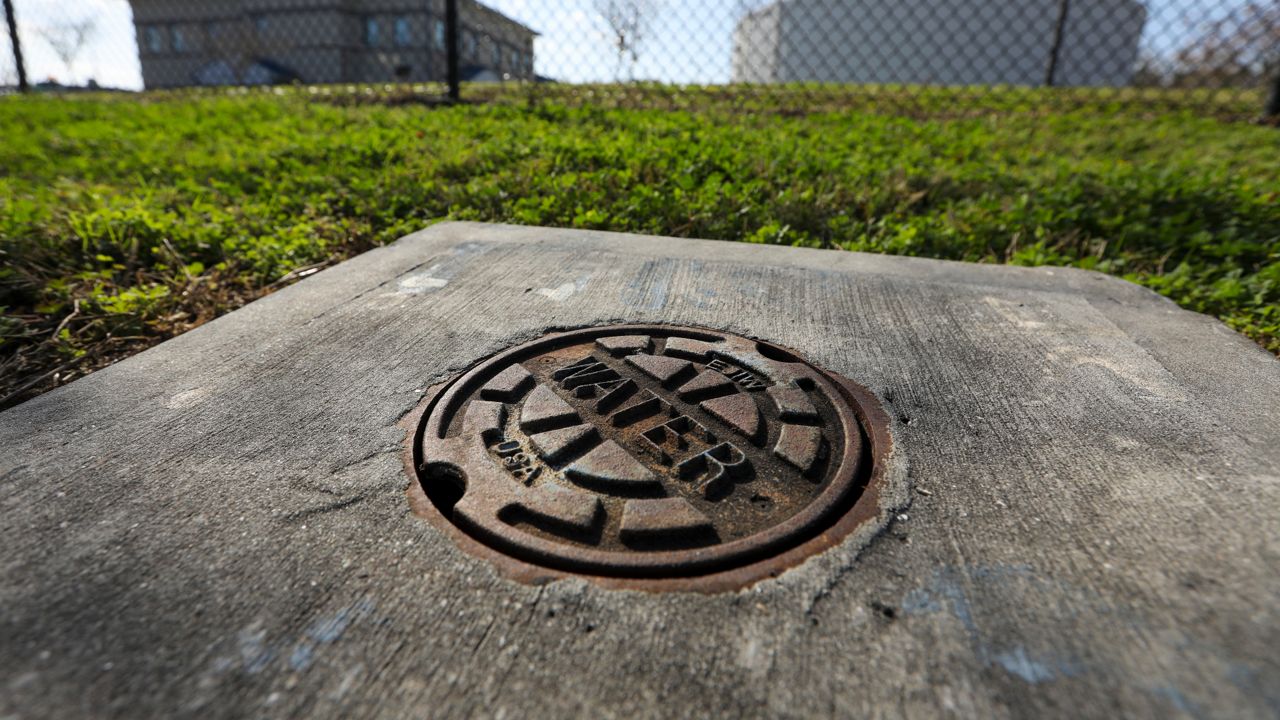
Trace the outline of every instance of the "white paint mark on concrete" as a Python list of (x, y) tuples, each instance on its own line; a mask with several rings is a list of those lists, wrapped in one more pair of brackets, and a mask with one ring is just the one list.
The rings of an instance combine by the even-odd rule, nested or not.
[(1099, 384), (1110, 379), (1117, 381), (1139, 391), (1138, 395), (1145, 394), (1159, 398), (1180, 402), (1189, 401), (1186, 393), (1176, 383), (1167, 370), (1161, 374), (1153, 372), (1135, 362), (1118, 362), (1104, 355), (1090, 356), (1080, 353), (1073, 353), (1074, 356), (1061, 355), (1059, 358), (1068, 362), (1073, 375), (1086, 377), (1085, 382)]
[(365, 667), (362, 663), (354, 666), (346, 671), (338, 685), (330, 692), (330, 699), (335, 700), (341, 700), (356, 685), (357, 681), (364, 672)]
[(414, 295), (432, 291), (445, 287), (468, 263), (471, 256), (484, 252), (486, 248), (484, 244), (476, 243), (469, 243), (459, 246), (447, 257), (423, 271), (401, 278), (398, 282), (397, 294)]
[(556, 302), (562, 302), (572, 296), (576, 291), (576, 285), (572, 281), (561, 285), (555, 288), (539, 288), (535, 292)]
[(737, 665), (748, 672), (753, 679), (758, 681), (766, 678), (774, 663), (774, 652), (768, 645), (763, 633), (755, 625), (745, 625), (740, 637), (735, 660)]
[(178, 393), (170, 397), (165, 404), (167, 408), (177, 410), (189, 408), (199, 404), (209, 397), (212, 393), (212, 389), (205, 387), (200, 387)]
[[(994, 296), (983, 297), (984, 304), (992, 310), (998, 325), (1037, 335), (1048, 348), (1040, 372), (1046, 376), (1068, 376), (1078, 378), (1088, 387), (1111, 381), (1126, 385), (1140, 393), (1168, 400), (1186, 401), (1187, 397), (1167, 370), (1153, 370), (1154, 361), (1147, 356), (1131, 359), (1132, 353), (1122, 351), (1128, 348), (1128, 341), (1117, 333), (1112, 325), (1090, 308), (1087, 302), (1076, 304), (1074, 308), (1064, 305), (1056, 316), (1042, 307), (1031, 307)], [(1089, 336), (1098, 352), (1085, 353), (1078, 338), (1083, 335)], [(1059, 332), (1044, 333), (1050, 326)]]
[(1130, 437), (1115, 433), (1109, 433), (1107, 436), (1108, 443), (1117, 451), (1129, 451), (1141, 449), (1144, 444)]
[(448, 278), (437, 277), (440, 265), (435, 265), (420, 273), (413, 274), (401, 279), (398, 284), (399, 292), (403, 294), (417, 294), (445, 287), (449, 282)]
[(554, 288), (540, 288), (534, 291), (538, 294), (558, 303), (563, 302), (584, 289), (590, 279), (590, 275), (584, 275), (573, 281), (562, 284)]
[(1031, 658), (1024, 647), (1019, 646), (1010, 651), (999, 653), (994, 656), (994, 660), (1007, 671), (1029, 683), (1035, 684), (1052, 680), (1057, 674), (1045, 664)]
[(1037, 330), (1046, 326), (1045, 322), (1037, 317), (1043, 317), (1043, 313), (1031, 308), (1026, 308), (1024, 303), (1015, 303), (995, 296), (987, 296), (983, 298), (984, 303), (997, 313), (1004, 322), (1010, 326), (1023, 330)]

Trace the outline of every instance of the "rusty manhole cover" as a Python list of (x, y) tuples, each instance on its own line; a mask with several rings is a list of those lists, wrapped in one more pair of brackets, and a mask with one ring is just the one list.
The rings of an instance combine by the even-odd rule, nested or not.
[(568, 573), (623, 580), (622, 586), (675, 578), (715, 578), (717, 586), (740, 585), (774, 573), (833, 543), (876, 514), (877, 464), (889, 441), (882, 410), (863, 388), (816, 368), (786, 349), (726, 333), (684, 327), (624, 325), (592, 328), (546, 336), (490, 358), (428, 398), (413, 441), (412, 460), (421, 485), (410, 490), (420, 513), (452, 523), (462, 544), (529, 579)]

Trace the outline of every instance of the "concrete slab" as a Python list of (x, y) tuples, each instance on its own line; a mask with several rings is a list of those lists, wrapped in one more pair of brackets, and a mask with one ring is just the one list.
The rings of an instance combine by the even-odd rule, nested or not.
[[(1117, 279), (1076, 270), (1012, 268), (724, 243), (458, 223), (439, 225), (338, 266), (147, 352), (0, 414), (0, 717), (467, 716), (523, 717), (818, 716), (1276, 716), (1280, 711), (1280, 491), (1280, 362), (1222, 325)], [(895, 468), (910, 475), (914, 502), (862, 551), (847, 543), (745, 590), (720, 594), (617, 592), (572, 579), (535, 587), (507, 580), (408, 511), (400, 421), (433, 385), (503, 348), (554, 330), (607, 322), (657, 322), (707, 326), (775, 341), (871, 388), (894, 414)]]

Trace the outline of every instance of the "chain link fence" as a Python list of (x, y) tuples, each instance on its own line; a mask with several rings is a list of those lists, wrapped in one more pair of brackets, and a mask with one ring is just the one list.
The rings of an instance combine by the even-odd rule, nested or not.
[[(552, 99), (634, 107), (682, 108), (715, 105), (740, 109), (798, 112), (856, 107), (911, 114), (948, 115), (1004, 109), (1029, 111), (1087, 106), (1185, 109), (1208, 115), (1245, 118), (1280, 112), (1280, 0), (647, 0), (336, 0), (309, 2), (285, 0), (5, 0), (12, 4), (30, 85), (45, 90), (108, 88), (127, 90), (303, 84), (325, 93), (405, 92), (443, 96), (451, 89), (464, 100), (487, 101)], [(7, 35), (0, 43), (0, 86), (17, 87), (18, 66)]]
[[(6, 17), (6, 27), (0, 30), (0, 94), (11, 92), (16, 89), (20, 82), (18, 71), (20, 64), (16, 61), (10, 33), (10, 27), (16, 32), (16, 21)], [(6, 2), (5, 11), (11, 11), (10, 5)]]

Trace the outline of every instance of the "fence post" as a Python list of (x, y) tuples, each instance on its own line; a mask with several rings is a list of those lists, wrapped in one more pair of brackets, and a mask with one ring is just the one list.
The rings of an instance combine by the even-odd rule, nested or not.
[(25, 92), (29, 90), (29, 86), (20, 43), (17, 24), (12, 0), (3, 0), (4, 9), (11, 42), (11, 46), (17, 73), (19, 90)]
[(1264, 110), (1264, 117), (1268, 119), (1280, 119), (1280, 67), (1277, 67), (1269, 83), (1270, 88), (1268, 98)]
[(451, 100), (457, 102), (460, 98), (459, 35), (458, 0), (445, 0), (446, 44), (448, 96)]
[(1044, 83), (1045, 87), (1054, 87), (1056, 80), (1057, 68), (1065, 31), (1066, 24), (1069, 12), (1069, 0), (1059, 0), (1058, 11), (1053, 38), (1046, 67)]

